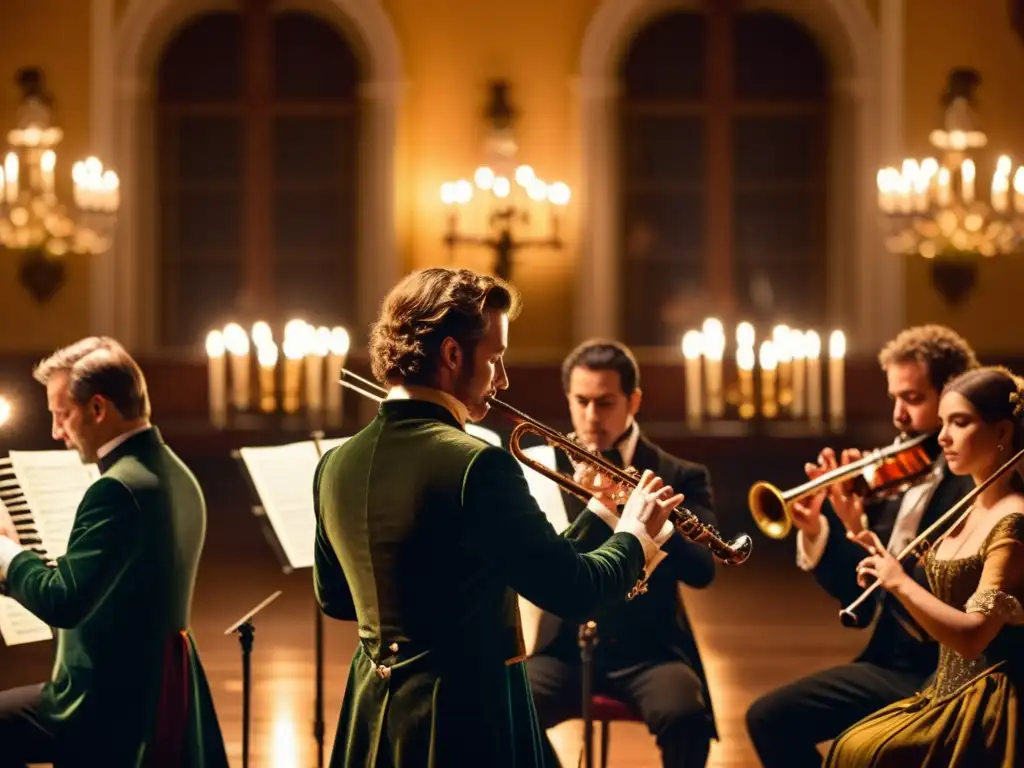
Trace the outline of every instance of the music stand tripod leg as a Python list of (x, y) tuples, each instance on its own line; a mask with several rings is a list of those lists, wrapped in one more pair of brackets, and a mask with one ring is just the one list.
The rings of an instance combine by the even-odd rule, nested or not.
[(324, 715), (324, 697), (323, 693), (324, 677), (323, 616), (320, 606), (315, 604), (316, 615), (315, 624), (315, 672), (316, 680), (314, 736), (317, 750), (317, 768), (323, 768), (324, 762), (324, 738), (325, 734)]
[(593, 720), (592, 709), (593, 687), (593, 651), (598, 639), (596, 622), (589, 621), (579, 626), (578, 639), (581, 657), (582, 696), (581, 709), (583, 724), (583, 749), (581, 753), (581, 759), (585, 768), (593, 768)]
[(253, 618), (256, 614), (281, 595), (281, 591), (276, 591), (225, 631), (225, 635), (238, 633), (242, 656), (243, 691), (242, 724), (242, 768), (248, 768), (249, 762), (250, 736), (251, 672), (251, 656), (254, 639), (255, 628)]

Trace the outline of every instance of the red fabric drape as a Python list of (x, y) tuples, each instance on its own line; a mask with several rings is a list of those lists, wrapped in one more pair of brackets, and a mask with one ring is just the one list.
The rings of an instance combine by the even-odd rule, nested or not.
[(152, 745), (147, 762), (147, 768), (180, 768), (188, 726), (190, 682), (189, 643), (187, 631), (179, 631), (169, 636), (165, 648), (162, 667), (163, 671), (160, 699)]

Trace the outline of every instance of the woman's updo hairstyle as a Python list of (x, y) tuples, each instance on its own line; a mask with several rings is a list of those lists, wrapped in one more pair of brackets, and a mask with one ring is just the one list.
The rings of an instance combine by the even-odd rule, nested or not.
[(1014, 454), (1024, 448), (1024, 381), (1003, 366), (985, 366), (968, 371), (950, 380), (943, 390), (943, 394), (953, 392), (959, 394), (967, 400), (986, 424), (993, 424), (1008, 419), (1013, 425), (1013, 435), (1010, 449)]

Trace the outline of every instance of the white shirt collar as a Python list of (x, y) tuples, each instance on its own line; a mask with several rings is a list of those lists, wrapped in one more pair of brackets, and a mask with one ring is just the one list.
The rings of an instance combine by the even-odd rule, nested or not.
[(130, 438), (152, 428), (152, 424), (147, 424), (121, 434), (106, 443), (97, 450), (97, 458), (101, 459), (107, 455), (120, 445)]
[(411, 399), (428, 401), (446, 408), (458, 421), (461, 426), (465, 427), (469, 415), (467, 407), (459, 400), (453, 396), (439, 389), (414, 385), (401, 385), (389, 388), (386, 400), (400, 400)]

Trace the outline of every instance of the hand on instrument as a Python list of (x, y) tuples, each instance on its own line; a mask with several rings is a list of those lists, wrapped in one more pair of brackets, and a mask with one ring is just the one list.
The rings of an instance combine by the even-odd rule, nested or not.
[[(821, 528), (821, 508), (829, 493), (829, 488), (824, 488), (816, 493), (802, 500), (794, 501), (791, 506), (793, 524), (807, 536), (813, 539), (819, 535)], [(814, 480), (826, 473), (836, 468), (836, 458), (833, 449), (825, 448), (819, 454), (817, 464), (806, 463), (804, 468), (809, 480)]]
[(857, 565), (857, 584), (863, 588), (867, 588), (873, 581), (878, 581), (881, 587), (889, 591), (893, 591), (910, 578), (899, 561), (888, 551), (874, 532), (870, 530), (864, 530), (857, 534), (847, 533), (848, 537), (865, 548), (870, 555)]
[[(854, 493), (852, 481), (834, 484), (829, 490), (829, 497), (836, 514), (843, 523), (848, 532), (856, 535), (865, 530), (863, 523), (863, 501), (860, 496)], [(861, 458), (863, 453), (858, 449), (844, 449), (841, 454), (840, 465), (847, 465)], [(835, 467), (834, 453), (831, 461)]]
[(15, 542), (20, 544), (20, 540), (14, 523), (6, 507), (0, 504), (0, 536), (4, 536)]
[(661, 478), (656, 476), (649, 470), (644, 470), (637, 486), (631, 493), (622, 510), (622, 520), (635, 519), (643, 524), (651, 538), (656, 538), (661, 531), (671, 511), (683, 501), (683, 494), (674, 494), (670, 486), (665, 486)]
[(620, 496), (618, 485), (611, 477), (600, 472), (592, 465), (588, 463), (582, 463), (575, 468), (574, 475), (574, 481), (591, 492), (594, 498), (600, 502), (611, 512), (617, 515)]

